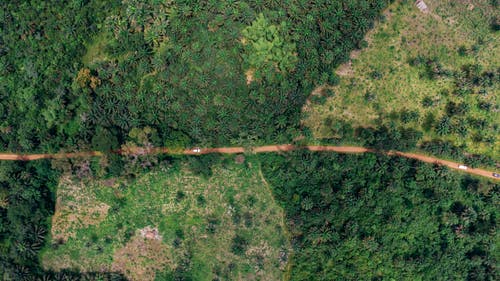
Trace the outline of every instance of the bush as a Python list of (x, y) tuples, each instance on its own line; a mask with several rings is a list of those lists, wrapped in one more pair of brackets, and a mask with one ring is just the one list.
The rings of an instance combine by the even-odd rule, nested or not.
[(462, 45), (462, 46), (459, 47), (457, 51), (460, 57), (461, 55), (462, 57), (467, 55), (467, 49), (466, 47)]
[(370, 74), (370, 76), (372, 79), (379, 80), (383, 77), (383, 74), (380, 72), (376, 70), (374, 72), (373, 70)]
[(447, 116), (443, 116), (436, 125), (435, 129), (437, 133), (438, 134), (442, 136), (447, 135), (450, 133), (451, 129), (451, 119)]
[(247, 239), (242, 236), (238, 234), (232, 239), (231, 252), (233, 253), (240, 256), (244, 254), (247, 248), (249, 243), (248, 243)]
[(428, 112), (430, 113), (427, 113), (423, 121), (422, 125), (422, 129), (427, 132), (428, 132), (434, 127), (435, 121), (435, 116), (432, 112)]
[(422, 103), (423, 106), (427, 108), (428, 107), (430, 107), (434, 105), (434, 101), (431, 97), (427, 96), (423, 98), (421, 103)]
[(406, 124), (410, 122), (417, 122), (420, 116), (420, 115), (418, 111), (404, 110), (400, 112), (400, 118), (402, 122)]
[(446, 114), (451, 117), (451, 116), (456, 115), (465, 115), (469, 110), (469, 106), (468, 104), (464, 102), (457, 104), (451, 101), (449, 102), (448, 102), (445, 108)]
[(365, 101), (368, 102), (374, 101), (376, 98), (376, 94), (371, 92), (366, 92), (364, 96)]

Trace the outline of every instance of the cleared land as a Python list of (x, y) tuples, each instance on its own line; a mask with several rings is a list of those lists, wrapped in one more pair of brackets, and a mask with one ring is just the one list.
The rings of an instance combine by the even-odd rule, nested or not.
[(57, 208), (52, 221), (51, 246), (43, 251), (42, 262), (44, 267), (52, 270), (75, 269), (82, 271), (113, 271), (122, 273), (131, 280), (162, 280), (170, 278), (189, 278), (196, 280), (279, 280), (285, 269), (290, 248), (285, 233), (282, 209), (275, 204), (270, 191), (261, 174), (258, 162), (239, 157), (237, 163), (232, 159), (228, 159), (222, 164), (212, 168), (213, 174), (209, 179), (194, 174), (183, 164), (148, 173), (138, 178), (131, 184), (118, 179), (110, 179), (83, 183), (68, 177), (62, 180), (57, 192)]
[(331, 88), (323, 88), (324, 96), (330, 96), (323, 102), (313, 102), (304, 107), (305, 117), (304, 123), (311, 128), (316, 138), (333, 138), (339, 136), (334, 124), (341, 122), (351, 124), (353, 128), (362, 127), (399, 126), (421, 130), (424, 134), (422, 141), (437, 139), (449, 141), (469, 152), (487, 155), (496, 159), (500, 158), (500, 95), (498, 67), (500, 63), (499, 48), (500, 36), (494, 25), (498, 20), (498, 8), (494, 8), (489, 0), (467, 1), (444, 1), (428, 0), (429, 13), (423, 13), (410, 1), (397, 1), (386, 10), (385, 17), (367, 36), (368, 47), (353, 54), (350, 62), (340, 67), (337, 71), (341, 79), (339, 85)]

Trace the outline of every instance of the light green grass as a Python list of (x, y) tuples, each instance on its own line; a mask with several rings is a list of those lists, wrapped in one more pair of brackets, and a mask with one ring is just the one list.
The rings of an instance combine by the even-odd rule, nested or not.
[[(444, 68), (451, 71), (459, 71), (463, 65), (476, 64), (482, 66), (482, 70), (496, 70), (500, 64), (499, 47), (500, 37), (498, 32), (494, 33), (489, 26), (491, 17), (496, 13), (487, 0), (474, 1), (474, 9), (468, 10), (467, 1), (447, 1), (427, 0), (430, 10), (430, 14), (423, 14), (414, 6), (413, 1), (397, 2), (387, 10), (385, 21), (378, 23), (373, 31), (367, 36), (368, 46), (353, 58), (351, 67), (343, 66), (338, 69), (342, 72), (340, 84), (333, 88), (335, 95), (327, 100), (324, 105), (314, 105), (307, 110), (305, 122), (313, 131), (315, 138), (334, 138), (334, 130), (325, 125), (326, 118), (348, 122), (354, 127), (375, 127), (392, 122), (421, 130), (425, 116), (430, 113), (434, 114), (437, 120), (444, 115), (445, 106), (449, 101), (467, 103), (470, 109), (466, 115), (454, 118), (455, 126), (465, 122), (468, 117), (486, 120), (489, 124), (487, 129), (480, 130), (469, 125), (467, 134), (463, 136), (456, 133), (438, 136), (434, 130), (424, 131), (424, 140), (439, 138), (451, 141), (456, 145), (465, 145), (468, 152), (484, 154), (498, 158), (500, 154), (499, 122), (500, 90), (498, 83), (492, 87), (487, 87), (487, 95), (471, 94), (461, 97), (445, 92), (453, 89), (455, 80), (451, 78), (440, 78), (433, 80), (421, 76), (425, 71), (423, 66), (410, 66), (409, 60), (419, 55), (428, 58), (437, 58)], [(391, 117), (403, 110), (417, 111), (421, 117), (404, 125), (398, 118)], [(434, 106), (424, 107), (421, 102), (426, 96), (434, 99)], [(478, 109), (478, 102), (490, 103), (493, 108), (489, 111)], [(486, 138), (494, 139), (493, 143), (474, 140), (473, 136), (478, 134)], [(467, 49), (467, 55), (460, 55), (458, 50), (461, 45)], [(366, 101), (365, 93), (372, 93), (374, 97), (373, 101)], [(371, 74), (376, 71), (382, 76), (375, 80)]]
[(105, 49), (110, 39), (109, 39), (111, 35), (106, 33), (101, 33), (93, 39), (86, 47), (87, 51), (83, 57), (82, 56), (82, 61), (84, 65), (89, 66), (97, 62), (109, 59), (109, 55), (107, 54)]
[[(282, 210), (275, 204), (268, 186), (261, 175), (258, 161), (248, 161), (243, 164), (236, 164), (232, 163), (215, 167), (213, 176), (207, 179), (193, 174), (183, 165), (145, 174), (130, 184), (117, 182), (111, 187), (95, 182), (84, 184), (70, 183), (80, 188), (67, 197), (68, 190), (76, 189), (60, 187), (57, 195), (59, 199), (56, 214), (68, 206), (79, 218), (79, 222), (65, 222), (72, 227), (64, 233), (70, 236), (63, 245), (49, 247), (43, 252), (42, 261), (44, 267), (56, 270), (74, 268), (83, 271), (100, 271), (105, 270), (120, 271), (132, 280), (153, 280), (146, 268), (153, 268), (161, 276), (166, 277), (189, 260), (188, 273), (195, 280), (212, 280), (216, 277), (226, 280), (280, 280), (286, 265), (280, 258), (280, 252), (288, 252), (290, 247), (285, 234)], [(83, 214), (98, 204), (106, 204), (109, 208), (104, 219), (86, 225), (80, 222), (89, 220)], [(162, 238), (160, 243), (145, 245), (138, 231), (148, 226), (157, 227)], [(126, 245), (132, 261), (140, 254), (145, 258), (138, 259), (144, 264), (122, 267), (117, 262)], [(243, 237), (249, 244), (240, 252), (233, 250), (235, 234)], [(53, 221), (53, 238), (50, 244), (54, 243), (61, 223)], [(134, 249), (138, 244), (153, 251)], [(90, 207), (80, 206), (89, 203)]]

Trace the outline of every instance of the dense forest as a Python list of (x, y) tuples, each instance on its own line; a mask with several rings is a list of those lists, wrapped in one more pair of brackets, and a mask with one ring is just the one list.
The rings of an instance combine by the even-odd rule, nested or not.
[(290, 275), (292, 280), (499, 280), (497, 268), (498, 258), (494, 245), (497, 238), (496, 230), (499, 213), (495, 203), (498, 199), (500, 185), (450, 172), (445, 168), (402, 158), (395, 158), (370, 154), (361, 156), (326, 153), (297, 152), (281, 155), (269, 154), (262, 157), (263, 172), (273, 189), (274, 196), (285, 210), (294, 250)]
[(0, 151), (40, 151), (77, 150), (101, 147), (116, 147), (125, 142), (130, 129), (149, 126), (155, 129), (160, 137), (155, 145), (174, 144), (227, 144), (270, 141), (285, 142), (299, 134), (300, 109), (307, 96), (316, 85), (336, 82), (334, 67), (347, 59), (350, 51), (363, 46), (362, 38), (388, 1), (312, 1), (298, 0), (276, 1), (90, 1), (3, 1), (1, 5), (0, 84)]

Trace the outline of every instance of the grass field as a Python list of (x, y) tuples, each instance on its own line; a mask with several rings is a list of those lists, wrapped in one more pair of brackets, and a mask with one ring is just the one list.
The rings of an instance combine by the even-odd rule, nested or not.
[(411, 1), (397, 1), (386, 10), (385, 17), (367, 36), (368, 47), (351, 55), (351, 62), (336, 69), (341, 79), (339, 85), (332, 88), (333, 94), (323, 103), (314, 103), (304, 107), (305, 117), (304, 123), (311, 128), (316, 138), (336, 138), (335, 121), (349, 122), (354, 127), (377, 127), (383, 124), (415, 128), (424, 132), (423, 141), (434, 139), (447, 140), (458, 146), (463, 146), (468, 152), (488, 155), (496, 159), (500, 158), (500, 104), (499, 69), (500, 63), (499, 48), (500, 36), (493, 26), (498, 7), (494, 8), (491, 0), (466, 1), (428, 0), (429, 13), (421, 13)]
[(227, 160), (213, 168), (213, 176), (207, 178), (193, 174), (184, 163), (145, 174), (131, 184), (117, 178), (83, 183), (65, 176), (58, 187), (56, 212), (52, 220), (51, 242), (42, 255), (42, 262), (45, 268), (56, 270), (68, 268), (83, 271), (113, 271), (122, 273), (131, 280), (189, 280), (240, 280), (280, 280), (287, 263), (290, 246), (285, 235), (282, 210), (275, 204), (268, 186), (262, 177), (259, 162), (247, 159), (242, 165), (231, 159)]

